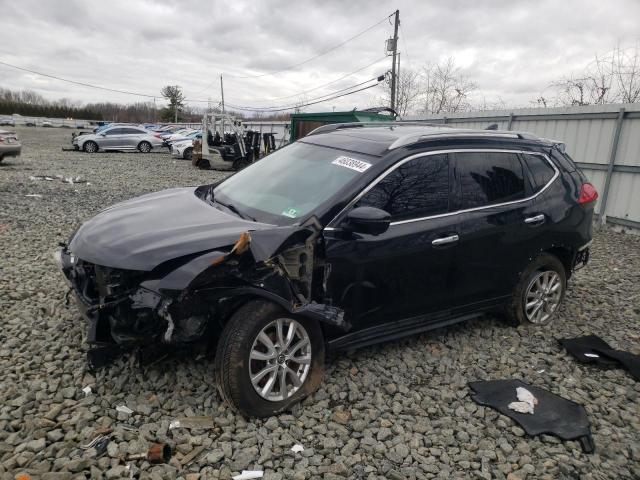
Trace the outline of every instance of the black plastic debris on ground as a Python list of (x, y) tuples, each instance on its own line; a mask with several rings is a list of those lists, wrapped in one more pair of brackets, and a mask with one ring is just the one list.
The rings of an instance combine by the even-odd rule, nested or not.
[(559, 342), (565, 349), (579, 361), (583, 363), (594, 363), (603, 366), (621, 366), (627, 370), (636, 380), (640, 380), (640, 356), (624, 351), (612, 349), (604, 340), (595, 335), (590, 335), (571, 339), (560, 339)]
[[(586, 411), (583, 406), (540, 388), (529, 385), (519, 380), (513, 380), (498, 380), (469, 382), (469, 386), (473, 391), (471, 397), (476, 403), (493, 408), (517, 422), (530, 436), (545, 434), (552, 434), (564, 440), (578, 440), (584, 453), (594, 453), (595, 445), (591, 434), (589, 421)], [(509, 404), (517, 400), (516, 393), (516, 387), (522, 387), (528, 390), (536, 397), (538, 401), (533, 414), (517, 412), (508, 408)]]

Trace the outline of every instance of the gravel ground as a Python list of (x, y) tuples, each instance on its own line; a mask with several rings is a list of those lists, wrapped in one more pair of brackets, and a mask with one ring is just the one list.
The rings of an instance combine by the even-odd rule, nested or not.
[[(126, 358), (92, 376), (86, 369), (83, 323), (75, 309), (64, 307), (65, 285), (50, 256), (59, 241), (66, 241), (74, 226), (109, 204), (163, 188), (207, 183), (221, 174), (194, 170), (188, 162), (171, 160), (168, 154), (115, 153), (90, 155), (59, 150), (69, 142), (70, 130), (17, 128), (24, 144), (24, 156), (0, 163), (0, 237), (4, 251), (0, 263), (0, 449), (0, 477), (12, 479), (22, 471), (43, 479), (98, 478), (228, 478), (244, 469), (264, 469), (266, 479), (345, 478), (499, 478), (640, 478), (640, 386), (624, 371), (579, 365), (560, 348), (555, 339), (591, 333), (601, 334), (613, 346), (640, 354), (640, 237), (609, 232), (596, 234), (590, 266), (574, 276), (561, 317), (549, 328), (509, 327), (494, 319), (476, 321), (403, 340), (337, 355), (328, 360), (326, 377), (321, 389), (291, 413), (263, 420), (244, 420), (223, 405), (213, 384), (213, 359), (202, 355), (177, 355), (144, 369)], [(529, 438), (510, 419), (470, 401), (467, 381), (516, 377), (585, 405), (590, 418), (597, 450), (594, 455), (583, 455), (577, 442), (563, 442), (551, 436)], [(152, 441), (167, 441), (177, 451), (170, 464), (152, 466), (145, 461), (121, 461), (124, 454), (143, 452)], [(78, 446), (91, 440), (99, 427), (112, 427), (114, 432), (106, 454), (95, 460), (93, 450), (81, 451)], [(173, 419), (207, 415), (214, 422), (194, 428), (168, 428)], [(60, 175), (85, 178), (90, 184), (70, 184), (59, 181), (29, 180), (30, 175)], [(120, 404), (133, 409), (132, 415), (115, 411)], [(289, 449), (299, 442), (305, 451), (294, 454)], [(87, 395), (81, 390), (88, 385), (94, 391)]]

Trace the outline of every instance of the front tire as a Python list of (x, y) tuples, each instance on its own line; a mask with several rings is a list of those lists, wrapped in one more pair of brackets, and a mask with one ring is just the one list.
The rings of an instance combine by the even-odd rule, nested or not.
[(146, 141), (141, 141), (138, 146), (138, 150), (142, 153), (148, 153), (151, 151), (152, 147), (150, 143)]
[(186, 149), (185, 150), (183, 153), (183, 158), (190, 161), (192, 160), (193, 152), (193, 148), (190, 147)]
[(223, 330), (217, 348), (215, 367), (217, 384), (223, 398), (245, 416), (266, 417), (282, 412), (312, 393), (320, 386), (324, 371), (324, 341), (320, 325), (316, 321), (292, 315), (273, 303), (254, 299), (242, 306), (231, 318)]
[(514, 291), (512, 299), (506, 310), (507, 316), (515, 325), (522, 324), (547, 325), (554, 319), (564, 298), (567, 283), (565, 268), (561, 261), (553, 255), (544, 252), (536, 258), (524, 271), (519, 282)]
[(84, 144), (83, 148), (86, 153), (95, 153), (97, 152), (99, 148), (96, 142), (92, 141), (88, 141)]

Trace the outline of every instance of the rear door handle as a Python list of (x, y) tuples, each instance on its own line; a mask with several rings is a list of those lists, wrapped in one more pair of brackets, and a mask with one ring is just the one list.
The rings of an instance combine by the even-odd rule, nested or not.
[(433, 246), (440, 246), (453, 243), (458, 242), (459, 238), (460, 237), (456, 234), (445, 237), (439, 238), (433, 240), (432, 243)]
[(540, 214), (535, 216), (525, 218), (524, 223), (529, 224), (534, 224), (541, 223), (545, 221), (545, 216), (544, 214)]

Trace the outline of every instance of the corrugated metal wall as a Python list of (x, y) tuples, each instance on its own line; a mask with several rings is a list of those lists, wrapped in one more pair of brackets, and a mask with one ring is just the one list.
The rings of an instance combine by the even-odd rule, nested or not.
[(544, 109), (524, 109), (509, 111), (469, 112), (452, 115), (407, 116), (402, 120), (422, 120), (437, 123), (447, 123), (463, 128), (485, 128), (495, 122), (500, 129), (530, 132), (541, 137), (562, 141), (566, 146), (567, 151), (597, 188), (600, 195), (596, 211), (604, 221), (640, 230), (640, 104), (626, 104)]

